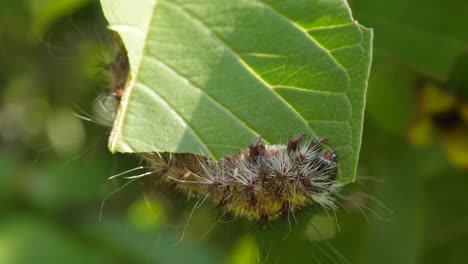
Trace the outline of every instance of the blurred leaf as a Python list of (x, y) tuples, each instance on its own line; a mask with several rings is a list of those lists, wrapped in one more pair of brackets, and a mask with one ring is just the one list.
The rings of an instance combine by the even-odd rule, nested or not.
[(458, 57), (451, 70), (448, 81), (448, 88), (454, 93), (462, 97), (466, 100), (468, 100), (468, 49), (463, 54)]
[[(16, 48), (25, 46), (26, 33), (29, 27), (31, 19), (26, 1), (19, 1), (0, 1), (0, 34), (2, 37), (2, 45), (0, 45), (0, 56), (7, 55), (11, 52), (11, 48), (15, 49)], [(0, 67), (5, 62), (0, 61)]]
[(410, 143), (411, 143), (416, 146), (426, 146), (432, 143), (434, 139), (435, 135), (435, 129), (433, 124), (430, 118), (422, 118), (410, 126), (408, 130), (407, 137)]
[[(326, 240), (312, 241), (306, 231), (309, 226), (309, 221), (300, 221), (294, 224), (292, 215), (291, 223), (283, 222), (283, 228), (276, 224), (267, 228), (257, 230), (257, 247), (258, 251), (253, 248), (251, 252), (254, 257), (258, 258), (259, 262), (266, 263), (345, 263), (349, 263), (348, 256), (344, 256), (340, 249), (336, 248), (333, 241)], [(355, 240), (347, 241), (346, 249), (350, 244), (355, 245)], [(322, 235), (314, 231), (315, 235), (321, 236)], [(307, 218), (308, 220), (311, 215), (306, 214)], [(323, 230), (317, 230), (320, 232)]]
[(111, 151), (128, 152), (143, 152), (162, 151), (195, 153), (210, 156), (216, 159), (244, 148), (260, 135), (269, 143), (278, 143), (298, 133), (327, 138), (330, 146), (336, 148), (340, 156), (341, 182), (351, 182), (354, 178), (360, 148), (366, 85), (370, 63), (372, 32), (353, 21), (347, 4), (343, 0), (323, 1), (313, 0), (291, 1), (187, 1), (147, 0), (136, 5), (130, 0), (102, 0), (103, 9), (112, 29), (119, 33), (128, 51), (132, 78), (125, 92), (109, 143)]
[(422, 88), (421, 96), (420, 100), (421, 104), (421, 111), (425, 114), (440, 113), (446, 111), (454, 106), (455, 102), (456, 102), (456, 98), (454, 94), (447, 91), (441, 87), (435, 84), (428, 82)]
[(305, 231), (306, 235), (309, 240), (314, 241), (328, 240), (334, 238), (337, 232), (336, 222), (331, 216), (324, 214), (314, 214), (309, 221), (309, 223)]
[(10, 157), (2, 151), (0, 154), (0, 208), (4, 206), (8, 206), (12, 200), (16, 193), (17, 189), (15, 178), (16, 174), (15, 173), (19, 166), (18, 162)]
[(108, 167), (101, 167), (96, 163), (89, 164), (83, 160), (76, 161), (59, 164), (50, 164), (35, 170), (29, 171), (27, 176), (22, 178), (25, 197), (34, 205), (43, 210), (58, 211), (71, 206), (76, 206), (90, 202), (100, 201), (101, 197), (100, 189), (104, 182), (104, 178), (109, 176)]
[(234, 246), (229, 264), (254, 264), (258, 263), (257, 254), (258, 254), (258, 250), (256, 245), (255, 238), (251, 236), (245, 236), (237, 242)]
[(17, 216), (11, 217), (0, 219), (0, 263), (17, 264), (43, 263), (54, 264), (68, 263), (72, 264), (77, 263), (84, 263), (91, 264), (116, 263), (109, 259), (102, 253), (97, 250), (87, 246), (82, 245), (65, 233), (48, 223), (37, 219), (33, 216)]
[(143, 231), (147, 231), (157, 229), (165, 222), (166, 215), (164, 211), (164, 207), (156, 200), (150, 200), (150, 198), (144, 197), (134, 202), (129, 209), (128, 216), (131, 223), (138, 229)]
[[(73, 114), (69, 109), (56, 109), (54, 114), (50, 114), (49, 120), (47, 120), (47, 132), (49, 141), (52, 148), (57, 152), (63, 156), (72, 153), (77, 153), (82, 148), (85, 141), (85, 132), (81, 120), (77, 118)], [(68, 146), (65, 148), (62, 146)]]
[[(421, 152), (416, 152), (409, 148), (407, 144), (400, 138), (391, 139), (387, 138), (383, 138), (377, 133), (373, 140), (377, 140), (369, 145), (377, 146), (377, 141), (380, 145), (378, 149), (374, 148), (372, 156), (377, 157), (372, 162), (374, 165), (384, 183), (380, 187), (378, 191), (379, 195), (378, 197), (386, 206), (394, 211), (390, 221), (377, 221), (370, 224), (368, 235), (368, 241), (367, 246), (362, 247), (362, 258), (361, 263), (367, 263), (372, 264), (376, 263), (383, 264), (414, 264), (419, 263), (422, 256), (421, 250), (423, 243), (423, 226), (424, 222), (423, 213), (423, 199), (422, 193), (423, 189), (417, 167), (425, 162), (421, 157)], [(383, 207), (372, 208), (378, 214), (385, 214)]]
[(468, 177), (463, 171), (447, 168), (438, 177), (426, 182), (424, 186), (425, 205), (425, 219), (427, 219), (425, 226), (425, 245), (424, 250), (426, 254), (422, 263), (432, 264), (441, 263), (453, 264), (466, 262), (466, 250), (468, 242), (468, 202), (468, 192), (465, 190), (468, 185)]
[(462, 118), (466, 125), (467, 123), (468, 125), (468, 102), (466, 102), (459, 106), (459, 111)]
[(355, 17), (361, 22), (374, 28), (376, 36), (375, 41), (376, 49), (382, 49), (386, 50), (423, 71), (444, 79), (446, 78), (455, 59), (468, 45), (468, 35), (466, 29), (468, 22), (468, 2), (464, 0), (443, 1), (435, 0), (420, 1), (416, 0), (401, 0), (385, 1), (363, 0), (351, 0), (350, 3), (355, 13)]
[(184, 264), (189, 262), (194, 264), (201, 263), (205, 264), (214, 263), (219, 263), (218, 254), (209, 248), (198, 245), (194, 245), (187, 241), (180, 242), (179, 244), (174, 234), (163, 231), (156, 233), (146, 233), (140, 232), (129, 225), (120, 221), (113, 219), (104, 218), (103, 222), (97, 223), (93, 222), (88, 225), (84, 225), (83, 228), (90, 237), (98, 241), (114, 252), (122, 259), (128, 259), (129, 263), (159, 263)]
[(468, 128), (466, 129), (460, 129), (447, 134), (444, 138), (444, 148), (447, 155), (450, 161), (456, 166), (463, 169), (468, 170)]
[(28, 0), (29, 2), (30, 11), (32, 15), (32, 22), (30, 32), (33, 37), (40, 37), (55, 20), (70, 13), (74, 10), (82, 6), (90, 0)]
[(388, 54), (376, 52), (371, 75), (369, 82), (369, 86), (367, 98), (367, 107), (366, 111), (371, 118), (385, 131), (395, 135), (404, 135), (408, 127), (414, 119), (417, 106), (416, 97), (411, 83), (416, 76), (390, 58)]

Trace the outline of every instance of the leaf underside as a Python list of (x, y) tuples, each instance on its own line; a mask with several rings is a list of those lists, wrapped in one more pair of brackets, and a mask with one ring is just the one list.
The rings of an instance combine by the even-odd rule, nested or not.
[(365, 95), (371, 59), (372, 31), (361, 26), (352, 19), (349, 8), (344, 0), (296, 0), (286, 1), (264, 0), (236, 0), (228, 1), (206, 0), (145, 0), (136, 5), (130, 0), (100, 0), (111, 29), (119, 33), (128, 52), (131, 70), (131, 76), (125, 91), (109, 143), (111, 152), (177, 152), (201, 154), (217, 159), (245, 148), (258, 136), (262, 136), (267, 144), (284, 144), (290, 138), (299, 133), (328, 139), (327, 145), (337, 150), (340, 167), (340, 182), (345, 183), (354, 181), (361, 141)]

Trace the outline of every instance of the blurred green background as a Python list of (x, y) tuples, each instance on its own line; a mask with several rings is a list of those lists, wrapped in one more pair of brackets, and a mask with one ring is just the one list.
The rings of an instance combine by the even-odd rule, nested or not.
[[(73, 113), (92, 112), (92, 103), (109, 87), (109, 77), (102, 66), (113, 58), (113, 45), (97, 0), (31, 0), (11, 1), (1, 0), (0, 8), (0, 263), (256, 263), (260, 261), (287, 263), (436, 263), (466, 263), (468, 243), (468, 57), (468, 3), (462, 0), (440, 1), (397, 0), (391, 1), (351, 0), (350, 4), (355, 18), (363, 25), (374, 28), (375, 37), (374, 60), (369, 84), (364, 136), (357, 183), (347, 187), (348, 201), (343, 201), (344, 210), (338, 212), (339, 231), (333, 216), (321, 213), (313, 214), (312, 222), (290, 233), (287, 228), (273, 226), (252, 232), (235, 224), (218, 221), (220, 216), (206, 206), (196, 210), (187, 226), (193, 203), (161, 194), (151, 182), (139, 181), (112, 195), (105, 203), (100, 222), (101, 204), (105, 196), (124, 185), (127, 181), (107, 181), (108, 177), (139, 165), (139, 161), (129, 156), (109, 154), (106, 146), (109, 129), (78, 119)], [(264, 237), (256, 242), (255, 237), (257, 233)], [(184, 240), (177, 243), (183, 233)]]

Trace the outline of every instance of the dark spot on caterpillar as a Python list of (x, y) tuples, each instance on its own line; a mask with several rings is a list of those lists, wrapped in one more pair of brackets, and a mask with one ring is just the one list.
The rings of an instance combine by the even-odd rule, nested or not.
[(326, 139), (324, 138), (318, 138), (320, 139), (316, 139), (312, 141), (309, 147), (311, 149), (315, 149), (319, 147), (324, 143), (325, 143)]
[(296, 151), (299, 143), (304, 139), (304, 135), (302, 134), (299, 135), (290, 140), (287, 147), (288, 153), (291, 153), (292, 151)]
[(249, 154), (251, 158), (255, 158), (259, 156), (259, 155), (263, 155), (265, 151), (265, 149), (263, 145), (261, 145), (262, 137), (258, 137), (249, 147)]
[(259, 219), (259, 222), (263, 224), (266, 224), (269, 220), (269, 219), (268, 215), (264, 214), (262, 214)]
[(243, 217), (263, 223), (273, 220), (286, 213), (293, 212), (313, 204), (317, 204), (325, 208), (335, 209), (335, 194), (340, 190), (340, 185), (335, 182), (338, 168), (338, 157), (333, 149), (323, 150), (324, 138), (312, 140), (301, 134), (291, 139), (287, 145), (264, 145), (260, 136), (248, 148), (236, 154), (223, 157), (218, 161), (214, 161), (208, 158), (191, 154), (162, 153), (158, 154), (143, 154), (144, 158), (148, 161), (153, 169), (160, 172), (162, 182), (167, 182), (175, 186), (175, 189), (189, 196), (194, 196), (204, 197), (208, 195), (216, 205), (216, 208), (222, 208), (226, 213), (235, 217)]

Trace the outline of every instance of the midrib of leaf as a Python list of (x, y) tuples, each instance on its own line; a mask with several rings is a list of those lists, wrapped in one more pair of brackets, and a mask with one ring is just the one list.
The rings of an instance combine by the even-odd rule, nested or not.
[[(168, 2), (163, 2), (168, 4), (168, 6), (176, 7), (179, 10), (192, 20), (197, 25), (206, 30), (213, 36), (213, 40), (219, 43), (223, 46), (230, 52), (233, 57), (237, 59), (240, 64), (255, 78), (259, 81), (273, 93), (284, 102), (284, 104), (291, 108), (295, 112), (297, 113), (296, 109), (293, 107), (285, 100), (275, 92), (271, 84), (266, 81), (253, 70), (241, 57), (222, 37), (217, 34), (205, 23), (204, 23), (202, 19), (196, 16), (192, 13), (182, 7), (172, 3)], [(298, 116), (303, 122), (305, 126), (308, 126), (307, 122), (299, 113)], [(310, 133), (314, 136), (316, 136), (312, 130), (309, 130), (308, 133)], [(252, 129), (257, 136), (261, 133)]]

